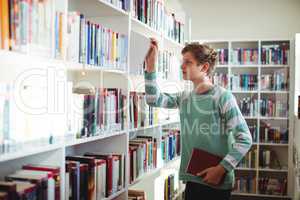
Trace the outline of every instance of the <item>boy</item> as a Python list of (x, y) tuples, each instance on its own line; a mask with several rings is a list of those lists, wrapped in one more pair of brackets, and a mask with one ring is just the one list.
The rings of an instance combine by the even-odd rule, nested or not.
[[(213, 85), (209, 77), (213, 72), (217, 56), (216, 52), (207, 46), (196, 43), (189, 44), (183, 48), (182, 52), (183, 60), (181, 68), (183, 75), (183, 79), (192, 81), (194, 87), (193, 91), (174, 94), (160, 93), (156, 84), (155, 61), (157, 58), (158, 46), (156, 40), (152, 39), (146, 58), (145, 81), (146, 101), (151, 106), (170, 108), (179, 108), (180, 112), (181, 134), (182, 147), (181, 150), (181, 160), (179, 176), (186, 183), (185, 198), (187, 200), (211, 199), (216, 200), (226, 200), (230, 198), (234, 182), (234, 169), (250, 148), (252, 144), (252, 140), (250, 132), (246, 123), (241, 113), (234, 97), (230, 92), (219, 86)], [(201, 172), (196, 176), (186, 173), (186, 168), (192, 152), (193, 148), (201, 149), (216, 155), (220, 156), (224, 159), (216, 166), (211, 167)]]

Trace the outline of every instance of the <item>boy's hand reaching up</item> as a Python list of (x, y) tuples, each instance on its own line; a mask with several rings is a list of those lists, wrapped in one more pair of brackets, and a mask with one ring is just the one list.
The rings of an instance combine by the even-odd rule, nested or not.
[(150, 38), (150, 46), (148, 51), (146, 55), (145, 62), (146, 60), (146, 71), (149, 72), (154, 72), (155, 70), (155, 65), (157, 57), (158, 51), (158, 43), (154, 38)]

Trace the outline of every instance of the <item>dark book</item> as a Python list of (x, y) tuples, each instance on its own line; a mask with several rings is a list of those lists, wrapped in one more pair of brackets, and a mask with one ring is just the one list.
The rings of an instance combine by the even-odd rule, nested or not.
[(37, 186), (34, 184), (29, 183), (31, 182), (13, 181), (16, 183), (16, 187), (17, 199), (20, 200), (35, 200), (37, 196)]
[[(37, 185), (37, 200), (47, 200), (54, 199), (54, 181), (52, 176), (51, 178), (51, 173), (46, 172), (42, 172), (27, 170), (20, 170), (15, 173), (7, 176), (5, 177), (6, 181), (18, 181), (29, 182)], [(52, 193), (53, 190), (53, 195)]]
[(219, 156), (213, 154), (203, 150), (194, 148), (192, 151), (192, 153), (189, 162), (187, 166), (186, 172), (195, 176), (197, 176), (197, 174), (210, 167), (216, 166), (221, 162), (223, 158)]
[(66, 195), (70, 196), (67, 198), (70, 200), (79, 200), (80, 198), (80, 162), (72, 161), (66, 161), (66, 175), (68, 180), (65, 190), (66, 188)]
[(95, 200), (96, 198), (96, 159), (92, 158), (94, 157), (76, 156), (68, 156), (67, 155), (66, 160), (77, 161), (81, 163), (89, 165), (88, 166), (88, 181), (86, 184), (88, 187), (88, 193), (87, 200)]
[(8, 197), (8, 193), (6, 192), (0, 192), (0, 200), (9, 200)]
[(106, 197), (108, 197), (112, 194), (113, 184), (113, 179), (112, 181), (113, 175), (113, 162), (114, 156), (111, 154), (105, 154), (93, 152), (94, 153), (88, 152), (90, 153), (86, 153), (85, 156), (94, 157), (97, 159), (102, 159), (106, 161), (106, 193)]
[(0, 181), (0, 192), (5, 193), (6, 193), (7, 199), (10, 200), (15, 200), (17, 196), (16, 195), (16, 183), (12, 182), (10, 182)]

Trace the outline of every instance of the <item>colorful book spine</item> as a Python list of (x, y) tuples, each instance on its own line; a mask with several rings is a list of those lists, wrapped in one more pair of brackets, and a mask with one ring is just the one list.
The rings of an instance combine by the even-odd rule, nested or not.
[(258, 129), (256, 125), (257, 124), (251, 125), (248, 124), (248, 127), (250, 131), (252, 138), (253, 142), (257, 142), (258, 140)]
[(172, 200), (174, 197), (176, 193), (175, 182), (175, 176), (176, 175), (173, 174), (169, 175), (169, 176), (165, 178), (164, 185), (164, 200)]
[(235, 181), (234, 192), (243, 193), (256, 193), (256, 179), (255, 177), (247, 176), (238, 176)]
[(157, 67), (158, 65), (157, 69), (158, 77), (161, 79), (165, 79), (167, 80), (169, 78), (172, 67), (175, 65), (174, 60), (175, 54), (171, 52), (167, 51), (160, 51), (158, 52)]
[(262, 74), (261, 77), (261, 90), (265, 90), (278, 91), (288, 90), (288, 73), (281, 70), (280, 71), (278, 70), (279, 71), (274, 71), (274, 73), (272, 74)]
[(128, 0), (104, 0), (104, 1), (109, 3), (116, 7), (117, 8), (121, 9), (125, 11), (128, 11), (129, 9), (129, 5), (130, 1)]
[(144, 127), (156, 124), (158, 123), (158, 110), (157, 108), (151, 107), (146, 103), (145, 94), (145, 93), (130, 92), (129, 101), (129, 106), (130, 124), (130, 128), (137, 128)]
[(273, 127), (269, 124), (267, 123), (265, 123), (260, 126), (260, 142), (267, 143), (278, 143), (287, 144), (288, 142), (288, 136), (289, 134), (287, 129), (283, 129), (279, 127)]
[(256, 168), (257, 154), (257, 149), (253, 149), (255, 150), (250, 150), (240, 162), (238, 166), (240, 168)]
[(287, 195), (287, 178), (285, 177), (280, 178), (278, 177), (261, 177), (260, 179), (259, 177), (258, 184), (259, 192), (260, 194), (277, 195), (283, 195), (281, 196)]
[(224, 88), (227, 88), (228, 86), (228, 78), (227, 74), (221, 73), (214, 73), (213, 77), (212, 75), (212, 80), (213, 84), (221, 86)]
[(248, 98), (243, 98), (238, 101), (239, 107), (244, 117), (245, 116), (250, 117), (254, 117), (258, 116), (258, 100), (256, 99), (252, 99), (254, 98), (246, 97)]
[(175, 41), (176, 42), (183, 44), (184, 42), (184, 23), (180, 21), (177, 17), (176, 18), (174, 13), (169, 13), (165, 6), (165, 2), (162, 0), (133, 0), (133, 9), (132, 16), (142, 22), (148, 25), (152, 28), (163, 33), (165, 37), (167, 37)]
[(125, 69), (127, 64), (127, 56), (128, 40), (127, 36), (121, 33), (116, 32), (99, 24), (93, 22), (86, 19), (85, 16), (77, 12), (69, 12), (68, 15), (68, 35), (67, 56), (67, 60), (74, 62), (77, 62), (106, 68)]
[(230, 80), (231, 78), (231, 90), (238, 91), (247, 91), (252, 90), (250, 91), (257, 90), (258, 86), (258, 82), (257, 75), (255, 74), (232, 74)]
[(228, 51), (229, 53), (228, 49), (227, 49), (221, 48), (223, 49), (216, 49), (216, 50), (218, 54), (218, 59), (216, 65), (227, 65), (228, 63), (228, 53), (229, 55)]
[(280, 45), (279, 44), (269, 45), (262, 45), (261, 54), (261, 60), (262, 64), (267, 65), (288, 65), (289, 63), (289, 53), (290, 55), (288, 44), (284, 43)]
[(275, 100), (271, 98), (262, 98), (260, 101), (260, 112), (261, 116), (266, 117), (287, 117), (288, 115), (288, 105), (282, 101), (275, 99), (277, 100)]
[(232, 64), (237, 65), (253, 65), (258, 64), (258, 49), (256, 48), (234, 48), (236, 49), (232, 49), (231, 58), (231, 60)]
[[(56, 16), (54, 16), (53, 7), (54, 1), (40, 1), (18, 0), (1, 0), (0, 5), (1, 10), (0, 19), (1, 23), (0, 34), (0, 42), (1, 40), (0, 48), (2, 49), (22, 52), (29, 53), (37, 53), (42, 55), (51, 56), (52, 42), (52, 33), (55, 27), (52, 27), (52, 21), (55, 20)], [(62, 31), (54, 37), (60, 37), (62, 40)], [(58, 24), (56, 25), (61, 26), (62, 24)]]

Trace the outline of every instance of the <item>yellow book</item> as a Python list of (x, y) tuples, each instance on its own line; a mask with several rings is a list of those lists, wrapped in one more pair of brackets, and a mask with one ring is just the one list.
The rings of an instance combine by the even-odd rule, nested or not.
[(8, 4), (8, 0), (0, 0), (0, 12), (1, 30), (1, 49), (9, 50), (9, 15)]
[(59, 49), (61, 58), (63, 58), (64, 53), (63, 50), (63, 13), (60, 13), (59, 16)]

